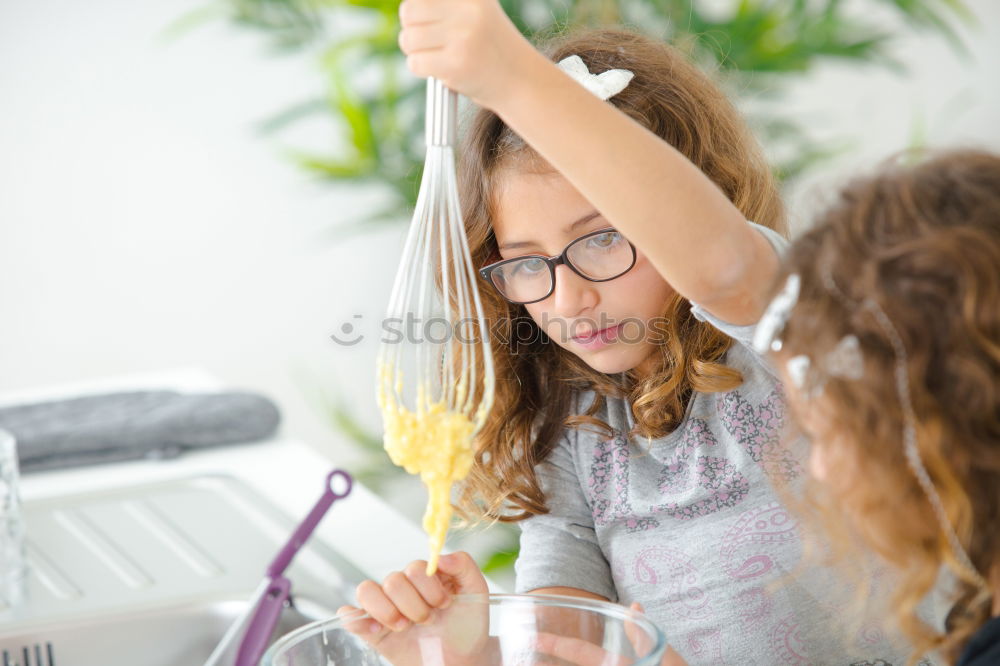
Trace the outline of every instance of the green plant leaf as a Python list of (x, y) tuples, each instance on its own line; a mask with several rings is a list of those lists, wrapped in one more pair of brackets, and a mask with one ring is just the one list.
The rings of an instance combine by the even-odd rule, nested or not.
[(306, 153), (296, 150), (287, 150), (286, 155), (304, 169), (317, 173), (328, 178), (354, 181), (371, 178), (375, 172), (375, 164), (372, 160), (359, 157), (352, 159), (339, 159), (320, 156)]
[(481, 567), (482, 571), (487, 575), (502, 571), (508, 570), (513, 567), (516, 560), (519, 554), (519, 549), (514, 549), (495, 552), (489, 555)]

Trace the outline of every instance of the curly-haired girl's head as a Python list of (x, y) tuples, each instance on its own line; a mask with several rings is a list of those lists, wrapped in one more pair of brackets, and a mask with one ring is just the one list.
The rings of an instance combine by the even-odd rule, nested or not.
[[(730, 342), (726, 336), (693, 317), (688, 303), (667, 287), (656, 309), (663, 329), (643, 372), (600, 372), (548, 338), (522, 305), (509, 304), (486, 281), (479, 281), (484, 308), (491, 325), (496, 374), (496, 397), (489, 421), (477, 436), (477, 460), (464, 487), (461, 503), (470, 513), (513, 520), (546, 511), (544, 498), (534, 474), (534, 466), (544, 459), (565, 428), (586, 424), (607, 428), (593, 417), (605, 395), (616, 394), (630, 399), (640, 435), (654, 437), (671, 432), (681, 421), (691, 392), (730, 390), (743, 380), (738, 372), (721, 364)], [(758, 146), (738, 113), (716, 85), (678, 50), (666, 44), (629, 31), (604, 29), (575, 32), (539, 46), (553, 62), (577, 54), (594, 74), (621, 67), (635, 74), (625, 89), (607, 101), (680, 151), (714, 181), (748, 219), (784, 232), (783, 211), (776, 184)], [(544, 174), (551, 168), (494, 113), (479, 108), (465, 126), (459, 157), (459, 191), (473, 262), (478, 268), (500, 259), (495, 222), (509, 189), (511, 174)], [(573, 395), (583, 389), (594, 389), (598, 397), (585, 415), (574, 417), (571, 407)]]
[[(921, 654), (933, 648), (953, 653), (991, 614), (990, 592), (961, 566), (960, 558), (904, 454), (905, 403), (902, 395), (908, 390), (913, 407), (917, 449), (950, 524), (978, 572), (995, 576), (1000, 558), (1000, 310), (1000, 157), (980, 152), (950, 152), (914, 164), (894, 163), (873, 177), (853, 183), (815, 227), (796, 242), (788, 257), (787, 272), (800, 275), (800, 294), (781, 335), (778, 365), (786, 370), (789, 404), (812, 440), (811, 469), (821, 482), (812, 496), (822, 522), (840, 546), (857, 536), (890, 564), (900, 576), (893, 603), (902, 627)], [(949, 567), (959, 580), (959, 593), (945, 633), (939, 635), (917, 617), (916, 607), (935, 585), (942, 565)], [(857, 339), (862, 373), (837, 371), (835, 349), (852, 335)], [(812, 396), (795, 389), (787, 361), (807, 356), (812, 370)], [(905, 351), (893, 349), (894, 334)]]

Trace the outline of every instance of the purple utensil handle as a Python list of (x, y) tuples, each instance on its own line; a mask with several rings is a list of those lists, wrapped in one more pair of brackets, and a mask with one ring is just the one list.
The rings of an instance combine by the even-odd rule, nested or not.
[[(266, 649), (285, 604), (290, 595), (291, 582), (282, 575), (297, 552), (308, 539), (332, 504), (337, 500), (349, 496), (353, 483), (351, 476), (342, 470), (336, 469), (326, 476), (326, 489), (304, 520), (300, 523), (288, 541), (267, 568), (265, 580), (270, 581), (265, 593), (258, 600), (251, 620), (244, 634), (238, 650), (235, 666), (257, 666)], [(333, 483), (338, 478), (342, 480), (342, 490), (333, 490)]]
[[(283, 574), (296, 553), (308, 539), (329, 508), (336, 500), (344, 498), (350, 494), (353, 483), (351, 476), (342, 470), (335, 469), (327, 477), (325, 491), (309, 513), (296, 529), (288, 541), (267, 568), (266, 577), (274, 579)], [(333, 491), (332, 484), (336, 478), (341, 478), (346, 486), (342, 491)]]
[(291, 583), (289, 579), (279, 576), (273, 580), (258, 604), (239, 649), (234, 666), (257, 666), (265, 651), (283, 610), (285, 602), (289, 598)]

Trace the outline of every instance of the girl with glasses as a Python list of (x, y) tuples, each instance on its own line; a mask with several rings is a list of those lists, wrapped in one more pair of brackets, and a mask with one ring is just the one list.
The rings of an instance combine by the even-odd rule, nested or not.
[[(520, 35), (495, 0), (404, 0), (400, 44), (415, 75), (435, 77), (480, 105), (466, 126), (459, 154), (460, 201), (487, 315), (492, 325), (497, 394), (488, 422), (476, 438), (477, 458), (459, 500), (468, 515), (519, 523), (522, 531), (516, 586), (520, 592), (550, 592), (639, 604), (665, 630), (677, 655), (692, 663), (772, 664), (895, 663), (902, 650), (870, 631), (862, 641), (840, 625), (844, 614), (828, 603), (838, 582), (818, 570), (790, 578), (802, 555), (796, 520), (784, 509), (774, 485), (799, 481), (803, 470), (793, 453), (778, 444), (785, 411), (778, 379), (748, 344), (786, 243), (782, 206), (772, 174), (741, 117), (715, 84), (674, 48), (629, 31), (586, 31), (535, 48)], [(397, 631), (422, 620), (453, 591), (485, 591), (485, 583), (467, 555), (441, 558), (440, 573), (428, 579), (417, 562), (379, 584), (368, 580), (358, 588), (359, 603), (383, 626)]]

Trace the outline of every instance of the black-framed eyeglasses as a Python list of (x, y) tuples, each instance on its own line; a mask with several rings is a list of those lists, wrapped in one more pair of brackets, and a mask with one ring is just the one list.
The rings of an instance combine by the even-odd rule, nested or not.
[(493, 263), (478, 270), (481, 277), (490, 282), (505, 299), (515, 304), (528, 304), (541, 301), (549, 297), (555, 290), (555, 268), (562, 263), (578, 275), (589, 281), (602, 282), (614, 279), (628, 272), (636, 264), (636, 248), (617, 231), (609, 227), (586, 234), (569, 243), (560, 254), (550, 257), (539, 255), (526, 255)]

